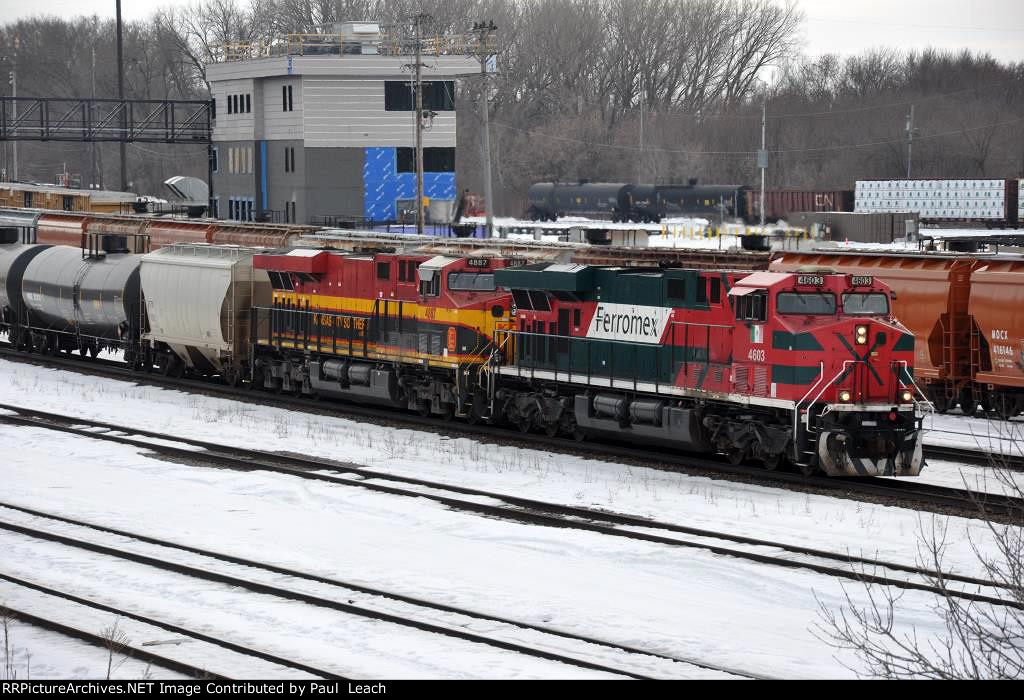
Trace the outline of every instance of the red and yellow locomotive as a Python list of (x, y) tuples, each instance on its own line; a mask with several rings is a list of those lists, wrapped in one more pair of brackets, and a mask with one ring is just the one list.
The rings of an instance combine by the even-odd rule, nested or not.
[(460, 258), (417, 254), (384, 253), (360, 255), (302, 248), (254, 256), (253, 267), (268, 271), (273, 289), (273, 306), (253, 308), (255, 382), (272, 389), (301, 394), (317, 394), (407, 407), (426, 415), (481, 417), (485, 402), (481, 397), (481, 371), (491, 359), (496, 330), (511, 327), (511, 294), (496, 287), (495, 272), (518, 261), (503, 257)]

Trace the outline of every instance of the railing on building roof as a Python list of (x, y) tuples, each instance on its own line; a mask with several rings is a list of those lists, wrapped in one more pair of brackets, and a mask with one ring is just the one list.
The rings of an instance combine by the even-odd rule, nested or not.
[[(290, 34), (282, 38), (224, 44), (214, 58), (215, 62), (225, 62), (288, 56), (323, 56), (368, 55), (404, 56), (416, 54), (416, 39), (405, 35), (381, 33), (373, 38), (359, 37), (343, 34)], [(490, 35), (483, 45), (477, 35), (468, 34), (424, 37), (420, 39), (422, 54), (426, 56), (465, 55), (495, 52), (494, 38)]]

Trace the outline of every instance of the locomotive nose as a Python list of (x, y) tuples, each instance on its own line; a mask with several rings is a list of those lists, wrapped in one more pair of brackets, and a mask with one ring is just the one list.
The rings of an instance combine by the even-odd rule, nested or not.
[(908, 391), (903, 382), (906, 372), (900, 372), (900, 362), (893, 357), (893, 347), (902, 334), (885, 322), (866, 319), (860, 319), (850, 322), (836, 331), (849, 356), (842, 358), (843, 370), (840, 380), (836, 382), (837, 398), (841, 403), (883, 403), (894, 404), (911, 402), (913, 396), (904, 396)]

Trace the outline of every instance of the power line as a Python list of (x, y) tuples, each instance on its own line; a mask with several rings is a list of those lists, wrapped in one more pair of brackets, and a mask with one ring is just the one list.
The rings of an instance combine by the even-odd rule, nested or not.
[[(521, 132), (533, 136), (594, 147), (628, 151), (640, 151), (638, 146), (624, 145), (587, 141), (549, 134), (539, 133), (498, 121), (492, 121), (494, 125), (507, 129)], [(834, 151), (849, 150), (884, 145), (905, 143), (903, 138), (851, 144), (793, 149), (768, 149), (769, 153), (780, 155), (796, 153), (820, 153)], [(1024, 117), (1018, 117), (1006, 121), (969, 128), (916, 136), (918, 140), (933, 139), (976, 131), (1001, 127), (1021, 122)], [(746, 157), (757, 154), (757, 150), (731, 151), (700, 151), (676, 149), (652, 148), (643, 149), (667, 153), (685, 155), (742, 156)]]

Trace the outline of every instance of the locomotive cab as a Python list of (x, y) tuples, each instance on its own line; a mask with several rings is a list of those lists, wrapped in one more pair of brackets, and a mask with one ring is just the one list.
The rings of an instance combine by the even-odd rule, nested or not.
[(794, 402), (792, 460), (801, 465), (817, 465), (831, 476), (917, 475), (923, 464), (916, 398), (924, 399), (913, 380), (913, 336), (891, 315), (891, 295), (887, 287), (871, 276), (837, 274), (827, 269), (795, 273), (757, 273), (740, 281), (732, 291), (737, 322), (746, 325), (748, 332), (734, 334), (736, 391)]

